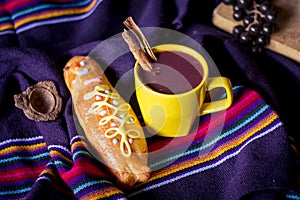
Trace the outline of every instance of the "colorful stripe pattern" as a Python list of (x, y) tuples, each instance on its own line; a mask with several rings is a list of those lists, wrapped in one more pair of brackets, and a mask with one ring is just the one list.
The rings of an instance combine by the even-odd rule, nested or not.
[[(170, 166), (154, 172), (150, 180), (140, 188), (130, 195), (132, 196), (142, 192), (155, 189), (192, 175), (217, 167), (231, 158), (236, 156), (248, 145), (252, 142), (270, 133), (274, 130), (282, 126), (282, 122), (279, 120), (278, 116), (262, 99), (255, 91), (247, 90), (242, 93), (240, 98), (226, 112), (225, 124), (222, 119), (224, 114), (220, 113), (212, 118), (208, 116), (202, 120), (200, 125), (195, 133), (190, 135), (190, 138), (179, 138), (168, 148), (164, 148), (164, 155), (168, 155), (156, 160), (150, 164), (151, 168), (172, 162), (173, 164)], [(160, 143), (170, 144), (170, 138), (163, 141), (158, 141), (156, 145)], [(190, 144), (191, 139), (192, 142), (185, 151), (187, 140)], [(150, 146), (151, 151), (157, 150), (155, 146)], [(175, 149), (178, 154), (171, 153)], [(207, 129), (210, 132), (207, 134)], [(157, 146), (163, 146), (161, 144)]]
[[(153, 170), (153, 174), (148, 182), (140, 186), (129, 194), (124, 192), (114, 185), (114, 181), (108, 174), (101, 163), (94, 159), (87, 150), (85, 144), (78, 135), (71, 139), (71, 149), (58, 145), (51, 145), (47, 146), (41, 137), (18, 139), (10, 140), (0, 143), (0, 199), (11, 199), (24, 198), (34, 184), (41, 180), (47, 181), (55, 185), (57, 178), (62, 179), (73, 193), (74, 196), (79, 199), (102, 199), (106, 198), (115, 199), (122, 199), (167, 185), (189, 176), (209, 170), (221, 165), (239, 154), (245, 147), (271, 133), (282, 125), (277, 115), (263, 100), (256, 92), (243, 88), (235, 87), (235, 95), (236, 99), (233, 105), (226, 111), (226, 115), (220, 112), (212, 117), (208, 115), (202, 118), (200, 125), (195, 132), (188, 136), (174, 139), (168, 138), (158, 138), (149, 140), (149, 165)], [(157, 151), (163, 148), (163, 155), (158, 155)]]
[(93, 199), (99, 199), (109, 197), (119, 199), (124, 196), (123, 192), (114, 186), (109, 177), (106, 171), (100, 169), (104, 168), (101, 164), (94, 160), (90, 154), (86, 149), (85, 144), (80, 138), (79, 136), (75, 136), (71, 142), (71, 149), (74, 163), (70, 169), (61, 169), (60, 174), (63, 179), (68, 185), (78, 199), (84, 199), (88, 200)]
[(0, 35), (9, 34), (17, 34), (30, 29), (40, 26), (50, 24), (54, 24), (79, 20), (83, 19), (89, 16), (97, 7), (103, 0), (85, 0), (81, 1), (75, 0), (58, 0), (54, 1), (48, 0), (49, 1), (39, 0), (35, 1), (27, 0), (22, 0), (14, 1), (8, 0), (10, 1), (0, 1)]
[(296, 158), (294, 162), (295, 162), (295, 169), (298, 169), (296, 174), (295, 181), (297, 183), (294, 183), (298, 186), (295, 190), (287, 192), (286, 197), (286, 199), (291, 200), (300, 200), (300, 153), (293, 142), (292, 143), (292, 149), (294, 153), (295, 157)]
[(25, 138), (13, 139), (1, 142), (0, 147), (0, 199), (19, 199), (24, 198), (31, 188), (39, 175), (43, 170), (48, 162), (50, 156), (47, 150), (46, 144), (44, 142), (43, 138), (41, 137)]

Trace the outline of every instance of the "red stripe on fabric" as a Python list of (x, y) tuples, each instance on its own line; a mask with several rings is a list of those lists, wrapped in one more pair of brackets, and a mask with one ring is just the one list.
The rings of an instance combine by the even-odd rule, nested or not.
[(16, 182), (22, 180), (28, 180), (37, 179), (38, 177), (45, 167), (43, 164), (42, 166), (38, 166), (33, 168), (31, 167), (22, 167), (16, 168), (12, 170), (8, 170), (0, 172), (0, 183), (4, 183), (3, 184), (12, 182)]
[(2, 10), (8, 11), (10, 12), (20, 7), (24, 6), (24, 5), (29, 3), (33, 3), (35, 1), (29, 0), (16, 0), (14, 1), (9, 1), (2, 4), (2, 6), (0, 3), (0, 10), (2, 13)]
[(53, 0), (45, 2), (46, 3), (71, 3), (79, 1), (77, 0)]
[[(200, 124), (200, 125), (197, 130), (184, 137), (174, 138), (165, 138), (161, 137), (153, 142), (148, 147), (148, 151), (151, 152), (156, 151), (162, 148), (166, 149), (171, 149), (177, 146), (182, 146), (190, 143), (194, 140), (198, 140), (205, 137), (208, 132), (208, 131), (212, 131), (217, 128), (221, 125), (222, 121), (225, 123), (229, 121), (235, 117), (237, 117), (240, 115), (238, 113), (242, 111), (262, 97), (259, 94), (252, 90), (249, 90), (247, 91), (241, 95), (241, 97), (234, 102), (233, 105), (226, 110), (226, 113), (217, 113), (211, 118)], [(225, 122), (224, 119), (224, 115), (225, 117)]]
[(70, 3), (78, 1), (76, 0), (59, 0), (45, 1), (41, 1), (23, 0), (16, 0), (14, 1), (10, 0), (10, 1), (0, 4), (0, 12), (3, 13), (7, 13), (5, 12), (11, 13), (25, 6), (29, 6), (27, 5), (31, 4), (39, 5), (44, 4), (53, 4), (66, 3)]
[(227, 109), (225, 114), (223, 113), (217, 114), (210, 120), (205, 121), (204, 123), (200, 125), (197, 131), (197, 134), (196, 139), (198, 139), (206, 135), (208, 130), (208, 129), (211, 124), (216, 125), (220, 125), (218, 122), (225, 116), (224, 124), (225, 123), (226, 123), (234, 118), (238, 117), (240, 112), (241, 112), (251, 105), (259, 99), (262, 97), (259, 94), (252, 90), (248, 90), (243, 94), (241, 96), (236, 102), (234, 102), (232, 106)]
[(104, 169), (103, 171), (98, 167), (100, 166), (96, 166), (91, 163), (84, 161), (79, 161), (75, 163), (71, 169), (71, 170), (63, 172), (60, 173), (63, 180), (68, 183), (69, 182), (83, 174), (87, 175), (91, 175), (97, 177), (109, 178), (109, 176), (105, 173)]

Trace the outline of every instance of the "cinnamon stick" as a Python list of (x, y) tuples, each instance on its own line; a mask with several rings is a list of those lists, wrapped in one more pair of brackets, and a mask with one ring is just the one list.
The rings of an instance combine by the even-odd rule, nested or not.
[(152, 50), (147, 40), (140, 29), (134, 21), (132, 17), (130, 16), (124, 21), (124, 25), (132, 32), (137, 39), (140, 45), (140, 48), (137, 44), (134, 39), (132, 35), (128, 33), (128, 32), (125, 28), (122, 34), (123, 39), (125, 40), (129, 47), (135, 58), (139, 63), (143, 69), (147, 71), (151, 71), (152, 69), (151, 63), (149, 59), (152, 59), (152, 61), (156, 61), (157, 59)]
[(157, 59), (152, 50), (147, 40), (140, 29), (136, 24), (131, 16), (124, 21), (124, 25), (131, 31), (133, 32), (133, 33), (137, 38), (144, 50), (146, 50), (148, 54), (152, 59), (156, 61)]
[(125, 41), (128, 45), (130, 50), (134, 57), (145, 71), (149, 71), (149, 73), (152, 69), (152, 66), (150, 61), (145, 53), (137, 44), (132, 36), (130, 35), (128, 31), (124, 29), (122, 36)]

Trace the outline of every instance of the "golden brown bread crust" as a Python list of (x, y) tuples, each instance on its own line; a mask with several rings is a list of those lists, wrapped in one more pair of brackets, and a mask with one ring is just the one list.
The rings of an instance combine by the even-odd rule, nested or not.
[(138, 183), (147, 181), (150, 176), (150, 170), (147, 165), (147, 152), (148, 152), (146, 140), (141, 126), (129, 104), (124, 100), (112, 86), (104, 74), (100, 66), (92, 59), (88, 57), (79, 56), (75, 56), (67, 63), (64, 69), (64, 75), (65, 81), (71, 93), (74, 107), (78, 120), (85, 133), (87, 139), (97, 155), (101, 160), (115, 176), (121, 185), (127, 187), (131, 187)]

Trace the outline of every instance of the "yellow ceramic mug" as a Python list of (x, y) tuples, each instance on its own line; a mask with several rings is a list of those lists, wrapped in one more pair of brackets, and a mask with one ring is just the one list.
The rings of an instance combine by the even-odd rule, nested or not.
[[(149, 131), (160, 136), (175, 137), (184, 136), (188, 134), (191, 127), (197, 116), (223, 110), (227, 108), (231, 105), (233, 97), (231, 84), (230, 80), (224, 77), (218, 77), (208, 78), (208, 74), (209, 70), (208, 65), (204, 57), (196, 51), (188, 47), (175, 44), (166, 44), (153, 47), (153, 52), (157, 53), (165, 51), (173, 51), (185, 53), (195, 58), (201, 64), (203, 69), (202, 80), (196, 87), (186, 92), (177, 94), (166, 94), (155, 91), (143, 83), (139, 75), (139, 70), (142, 70), (138, 62), (135, 63), (134, 70), (136, 93), (140, 109), (145, 123)], [(224, 88), (226, 92), (226, 98), (216, 101), (204, 102), (206, 94), (216, 88)]]

